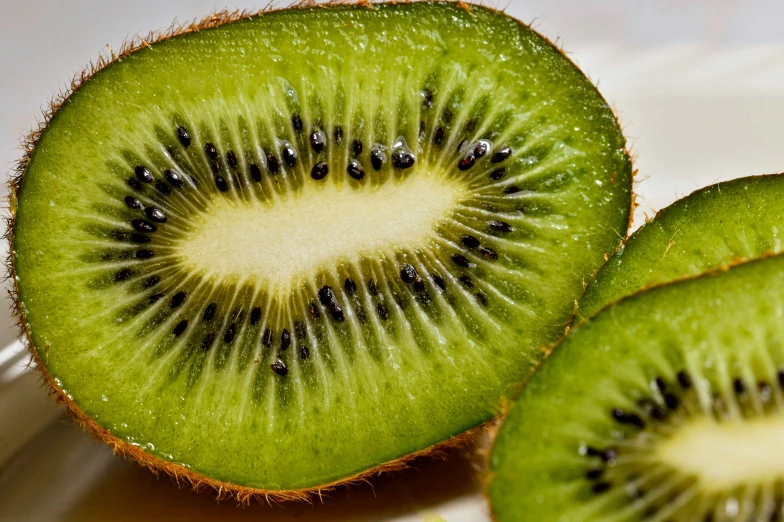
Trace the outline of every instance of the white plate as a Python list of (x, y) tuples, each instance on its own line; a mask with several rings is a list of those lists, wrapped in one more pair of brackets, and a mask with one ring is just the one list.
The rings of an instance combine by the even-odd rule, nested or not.
[[(34, 373), (23, 368), (27, 361), (7, 320), (0, 327), (0, 369), (0, 519), (13, 521), (182, 520), (352, 521), (477, 522), (489, 520), (476, 470), (477, 452), (455, 452), (448, 461), (421, 460), (415, 463), (415, 469), (378, 478), (370, 483), (337, 490), (320, 502), (277, 506), (255, 505), (243, 508), (181, 489), (165, 478), (159, 479), (118, 457), (64, 420), (64, 416), (45, 396)], [(784, 46), (762, 46), (719, 49), (696, 45), (659, 47), (636, 50), (620, 44), (582, 47), (572, 56), (592, 78), (601, 80), (600, 89), (618, 111), (638, 162), (640, 205), (638, 215), (647, 214), (704, 185), (736, 177), (784, 170)]]

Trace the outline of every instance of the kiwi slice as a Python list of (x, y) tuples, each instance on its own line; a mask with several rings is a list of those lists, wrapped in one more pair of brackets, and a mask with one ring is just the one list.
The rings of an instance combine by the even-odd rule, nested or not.
[(781, 236), (784, 231), (784, 175), (774, 174), (741, 178), (712, 185), (696, 191), (665, 208), (632, 235), (628, 239), (598, 272), (588, 286), (578, 305), (577, 320), (590, 317), (607, 305), (647, 287), (699, 274), (766, 254), (781, 252), (784, 247)]
[(499, 431), (491, 454), (489, 494), (497, 521), (546, 520), (565, 522), (609, 521), (784, 521), (784, 463), (781, 456), (784, 427), (784, 309), (780, 303), (784, 290), (784, 256), (779, 255), (741, 264), (729, 269), (647, 290), (614, 304), (571, 331), (526, 386)]
[(220, 16), (127, 51), (64, 98), (32, 146), (14, 190), (13, 260), (20, 312), (40, 366), (80, 421), (119, 450), (147, 465), (231, 493), (289, 498), (368, 472), (447, 440), (494, 417), (502, 397), (534, 369), (542, 355), (539, 347), (559, 336), (581, 291), (581, 282), (617, 244), (616, 230), (625, 230), (630, 209), (631, 170), (624, 139), (610, 109), (588, 80), (554, 46), (522, 24), (495, 10), (462, 4), (426, 3), (298, 8), (245, 17)]

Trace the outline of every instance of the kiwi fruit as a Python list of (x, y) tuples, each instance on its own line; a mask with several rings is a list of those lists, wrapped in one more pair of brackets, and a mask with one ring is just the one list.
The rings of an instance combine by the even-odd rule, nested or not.
[(784, 414), (784, 257), (778, 254), (640, 292), (606, 308), (571, 331), (525, 387), (498, 432), (490, 458), (489, 495), (496, 521), (653, 521), (691, 522), (724, 521), (784, 521), (784, 461), (781, 454)]
[(784, 197), (784, 175), (774, 174), (741, 178), (712, 185), (696, 191), (664, 209), (629, 237), (592, 279), (579, 303), (575, 320), (579, 321), (591, 316), (607, 305), (647, 287), (699, 274), (767, 254), (781, 252), (784, 247), (781, 236), (784, 231), (784, 207), (780, 204)]
[(306, 6), (253, 15), (218, 15), (123, 50), (111, 63), (101, 63), (55, 104), (41, 131), (33, 135), (12, 189), (12, 265), (19, 312), (37, 362), (46, 379), (81, 424), (122, 453), (147, 466), (238, 497), (297, 498), (395, 465), (495, 418), (503, 398), (539, 364), (543, 346), (561, 335), (586, 278), (618, 244), (617, 231), (626, 231), (631, 203), (631, 166), (617, 119), (591, 83), (558, 49), (528, 27), (498, 11), (460, 2)]

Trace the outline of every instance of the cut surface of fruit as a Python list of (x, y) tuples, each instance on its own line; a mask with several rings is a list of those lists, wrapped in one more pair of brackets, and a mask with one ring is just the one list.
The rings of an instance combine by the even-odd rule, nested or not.
[(721, 271), (643, 291), (608, 307), (572, 330), (527, 384), (500, 429), (490, 457), (491, 478), (488, 488), (494, 514), (499, 521), (549, 520), (567, 522), (754, 520), (775, 521), (784, 519), (784, 309), (780, 296), (784, 293), (784, 256), (778, 255), (752, 261)]
[(756, 258), (769, 253), (780, 253), (784, 247), (784, 208), (781, 204), (784, 194), (784, 175), (774, 174), (741, 178), (716, 184), (699, 190), (665, 208), (632, 235), (628, 239), (598, 272), (589, 284), (578, 306), (577, 321), (591, 316), (609, 304), (645, 288), (682, 278), (697, 275), (742, 261)]
[(585, 278), (617, 244), (617, 232), (626, 229), (630, 207), (631, 169), (623, 137), (610, 109), (588, 80), (551, 44), (519, 22), (487, 8), (445, 3), (291, 8), (149, 43), (98, 72), (71, 94), (43, 131), (16, 186), (12, 248), (20, 311), (41, 366), (83, 421), (119, 448), (155, 467), (227, 490), (242, 487), (265, 491), (304, 490), (346, 479), (451, 438), (496, 416), (501, 399), (538, 364), (543, 346), (561, 335)]

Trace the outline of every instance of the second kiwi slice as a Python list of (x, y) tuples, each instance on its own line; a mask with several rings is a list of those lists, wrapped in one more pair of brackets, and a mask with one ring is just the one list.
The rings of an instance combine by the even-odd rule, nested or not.
[(778, 255), (740, 264), (730, 269), (657, 287), (634, 295), (608, 307), (572, 330), (528, 383), (500, 429), (491, 456), (489, 493), (496, 521), (635, 522), (784, 521), (784, 256)]
[(40, 368), (81, 422), (120, 451), (152, 467), (243, 496), (259, 492), (285, 499), (355, 476), (447, 440), (494, 417), (502, 398), (537, 367), (543, 346), (561, 335), (586, 278), (617, 245), (630, 211), (631, 167), (614, 114), (592, 85), (553, 45), (524, 25), (495, 10), (460, 3), (425, 3), (299, 8), (246, 17), (214, 17), (160, 41), (146, 41), (90, 77), (60, 103), (40, 134), (35, 134), (14, 186), (12, 248), (19, 309)]
[(591, 316), (610, 303), (648, 287), (699, 274), (771, 253), (782, 252), (784, 244), (784, 175), (772, 174), (740, 178), (712, 185), (696, 191), (665, 208), (633, 234), (628, 239), (598, 272), (589, 284), (579, 303), (576, 319), (582, 319)]

